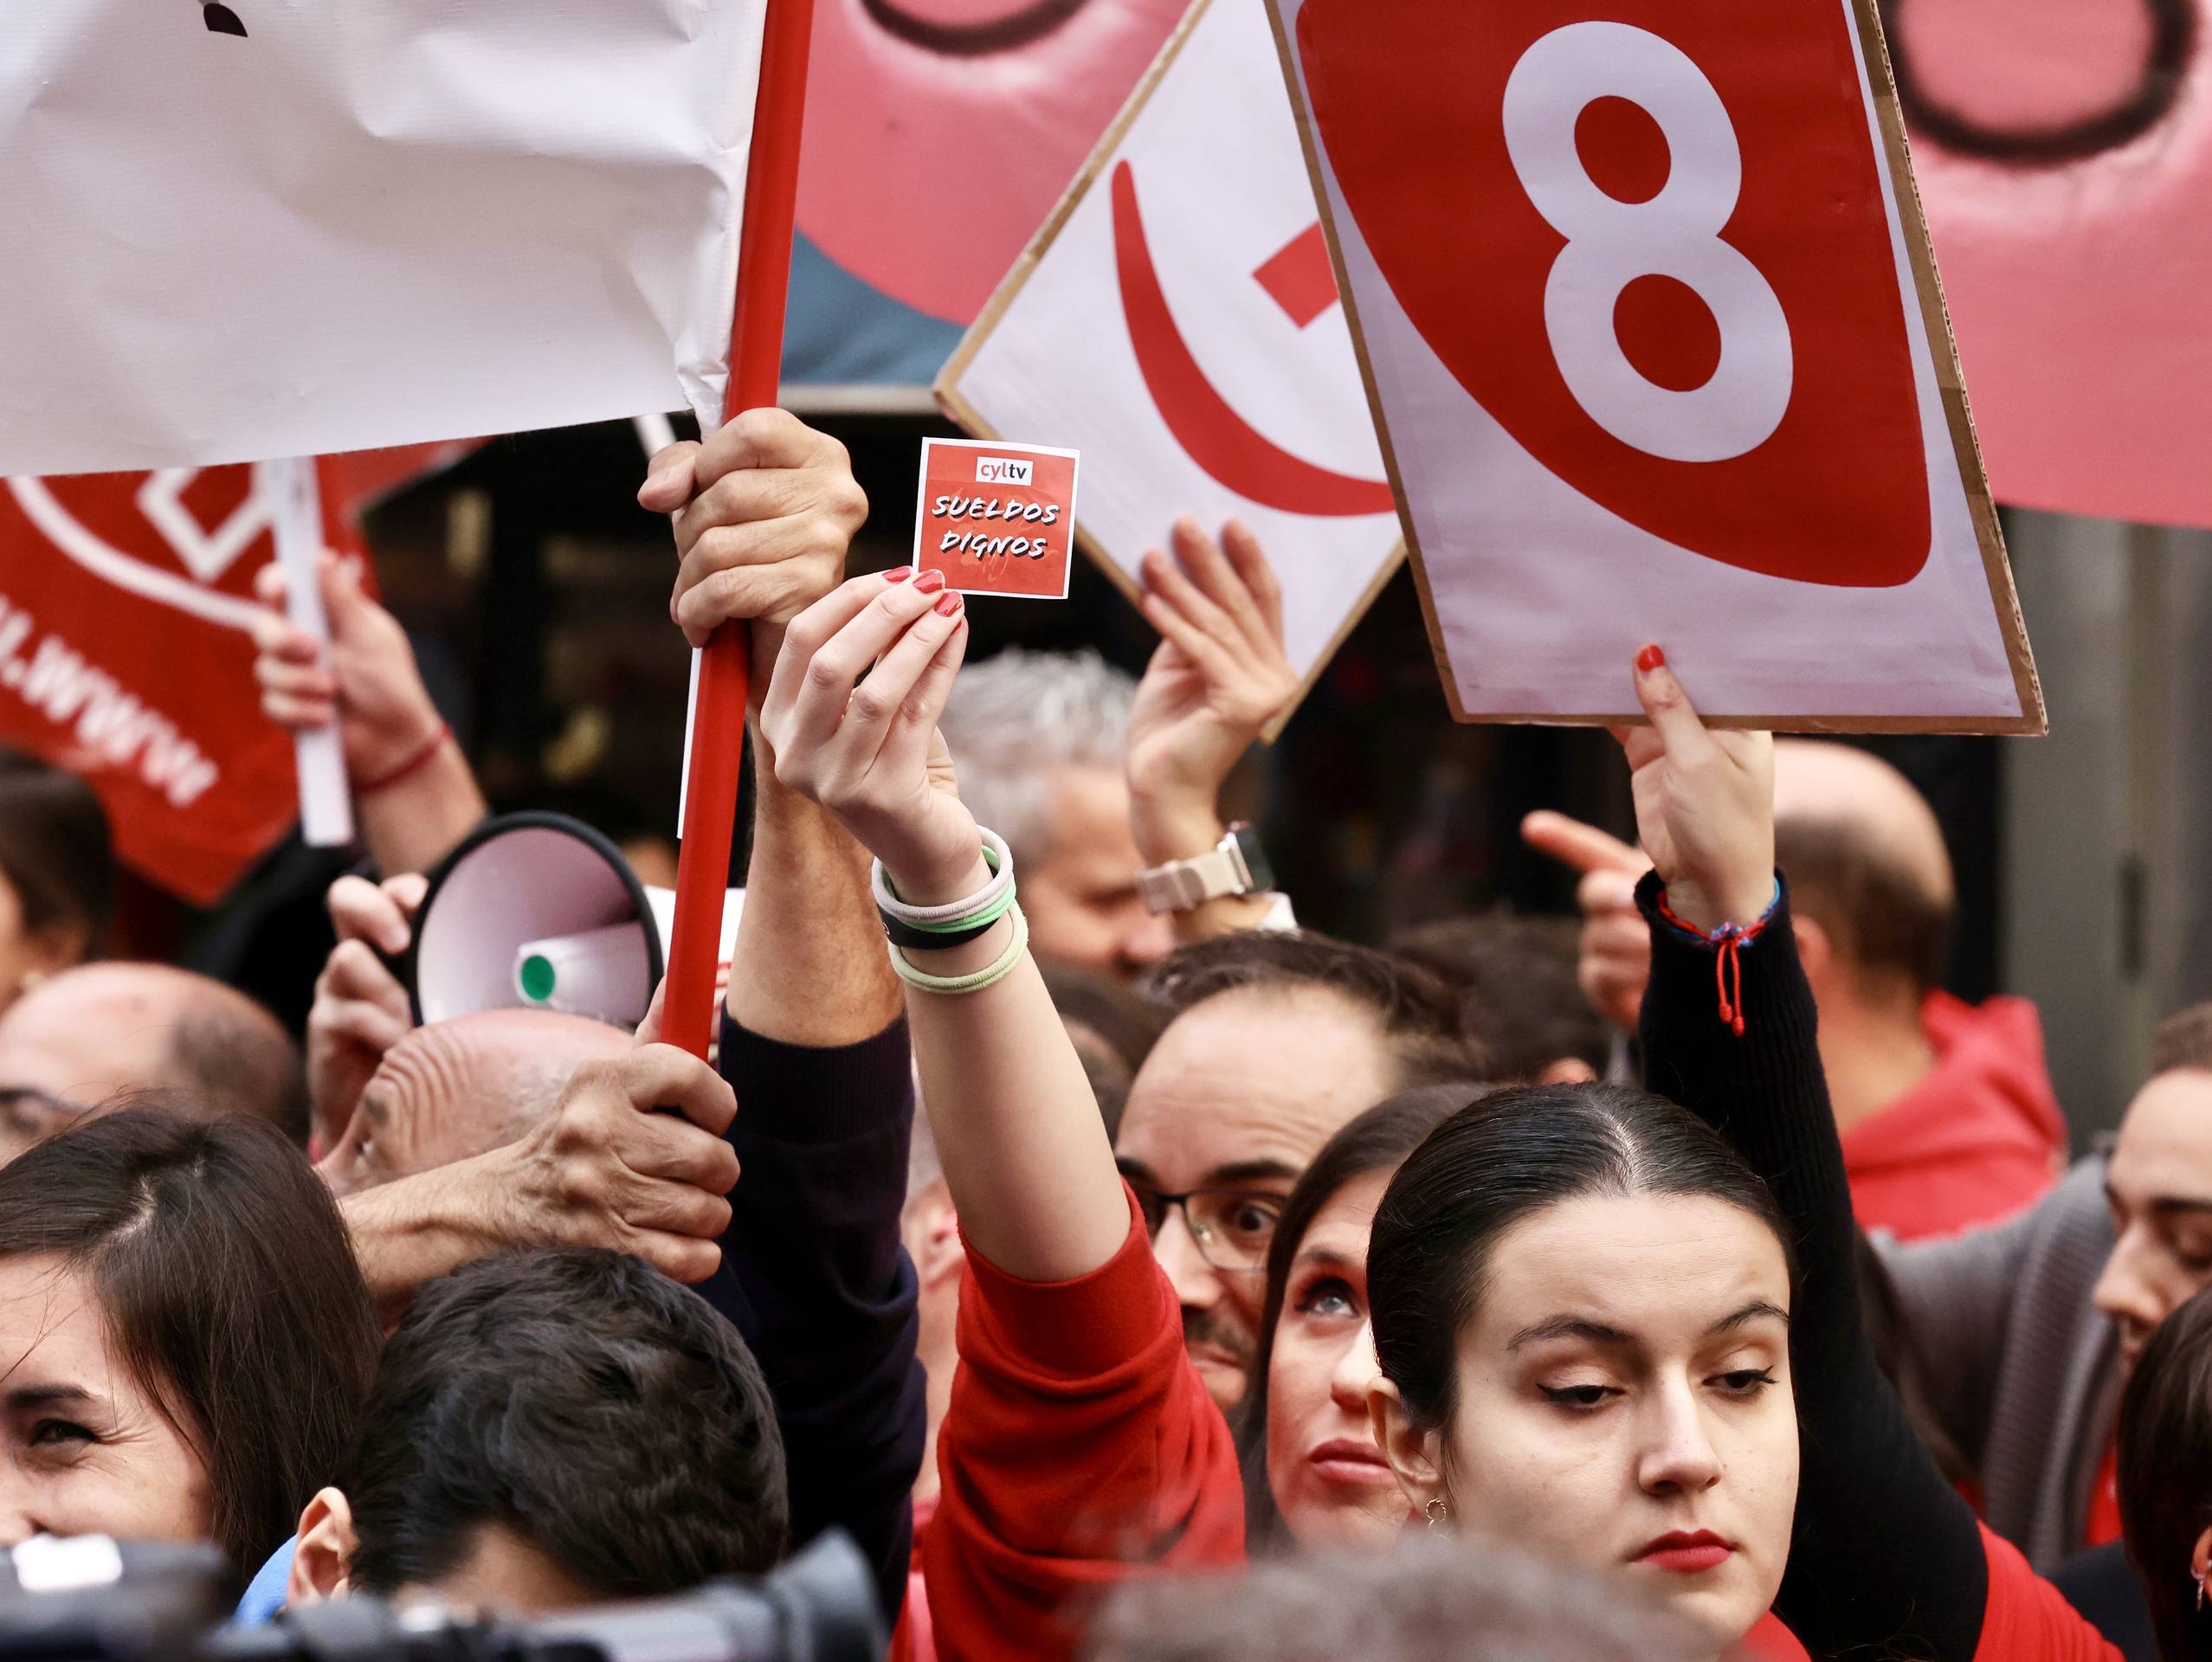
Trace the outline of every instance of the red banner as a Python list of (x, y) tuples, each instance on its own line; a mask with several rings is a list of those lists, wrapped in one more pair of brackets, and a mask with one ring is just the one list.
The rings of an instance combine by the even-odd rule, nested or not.
[[(119, 858), (135, 871), (197, 905), (214, 902), (297, 818), (292, 739), (261, 716), (253, 669), (254, 576), (274, 555), (269, 515), (249, 466), (0, 481), (0, 739), (78, 772), (96, 787), (113, 821)], [(366, 503), (406, 480), (448, 464), (472, 447), (437, 445), (326, 461), (323, 486), (340, 546), (354, 542), (351, 521)]]

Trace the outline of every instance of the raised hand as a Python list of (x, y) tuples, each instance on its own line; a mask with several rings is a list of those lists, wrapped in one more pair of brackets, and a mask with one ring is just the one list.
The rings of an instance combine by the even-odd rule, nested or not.
[(1641, 850), (1595, 827), (1548, 809), (1526, 815), (1520, 830), (1527, 845), (1582, 873), (1577, 898), (1583, 919), (1579, 944), (1578, 982), (1586, 999), (1617, 1027), (1634, 1032), (1649, 971), (1649, 935), (1634, 901), (1635, 885), (1652, 865)]
[(577, 1071), (553, 1115), (519, 1143), (451, 1169), (480, 1167), (487, 1182), (481, 1200), (494, 1230), (507, 1243), (597, 1246), (640, 1256), (676, 1280), (694, 1284), (713, 1275), (719, 1262), (719, 1240), (731, 1225), (729, 1195), (739, 1177), (738, 1158), (723, 1137), (737, 1112), (732, 1088), (707, 1064), (670, 1047), (643, 1044), (619, 1062), (589, 1064)]
[(1751, 924), (1764, 913), (1771, 899), (1775, 860), (1773, 820), (1773, 744), (1767, 733), (1720, 731), (1706, 729), (1658, 647), (1648, 645), (1637, 656), (1635, 689), (1651, 725), (1616, 731), (1628, 759), (1640, 837), (1644, 850), (1667, 886), (1669, 905), (1684, 922), (1703, 931)]
[(1138, 847), (1152, 863), (1203, 854), (1220, 840), (1217, 795), (1233, 767), (1296, 693), (1297, 678), (1285, 652), (1281, 590), (1257, 538), (1241, 521), (1229, 521), (1218, 544), (1186, 515), (1172, 527), (1172, 556), (1155, 549), (1144, 558), (1142, 610), (1163, 637), (1139, 686), (1130, 723), (1125, 760)]
[(672, 514), (680, 564), (670, 606), (671, 616), (695, 647), (724, 622), (744, 621), (752, 624), (756, 686), (764, 681), (785, 625), (838, 585), (851, 539), (867, 518), (867, 500), (854, 480), (845, 447), (778, 409), (746, 411), (700, 442), (680, 441), (655, 455), (637, 499), (642, 507)]
[(256, 574), (256, 595), (267, 609), (255, 625), (255, 670), (266, 715), (289, 731), (339, 727), (350, 777), (358, 787), (385, 776), (416, 756), (441, 732), (442, 725), (401, 624), (363, 589), (358, 563), (326, 554), (317, 570), (332, 638), (328, 647), (291, 622), (283, 609), (287, 596), (286, 573), (273, 563)]
[(759, 724), (781, 783), (828, 808), (883, 865), (900, 896), (916, 905), (944, 904), (976, 892), (988, 878), (975, 819), (958, 799), (949, 755), (936, 727), (965, 649), (969, 630), (959, 596), (944, 590), (939, 574), (928, 573), (911, 583), (877, 574), (851, 579), (791, 622), (762, 707)]
[(327, 893), (327, 906), (339, 939), (317, 981), (306, 1031), (306, 1059), (312, 1128), (316, 1146), (326, 1152), (336, 1147), (382, 1058), (414, 1025), (407, 992), (377, 954), (397, 957), (410, 944), (414, 916), (425, 896), (427, 879), (409, 873), (377, 885), (355, 876), (341, 877)]

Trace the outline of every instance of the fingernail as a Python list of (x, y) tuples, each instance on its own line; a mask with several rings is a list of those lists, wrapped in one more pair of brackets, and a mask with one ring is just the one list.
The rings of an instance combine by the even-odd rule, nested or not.
[(880, 574), (887, 582), (895, 583), (906, 581), (913, 574), (913, 568), (909, 565), (900, 565), (886, 570)]
[(957, 615), (964, 606), (964, 598), (958, 592), (946, 592), (937, 601), (934, 609), (938, 614), (949, 618)]
[(655, 490), (677, 480), (684, 469), (679, 465), (671, 465), (650, 474), (646, 483), (646, 489)]
[(1656, 644), (1647, 644), (1638, 653), (1635, 660), (1636, 667), (1640, 672), (1648, 674), (1665, 667), (1667, 660), (1662, 648)]
[(915, 589), (925, 594), (934, 593), (945, 587), (945, 575), (940, 570), (930, 570), (924, 571), (913, 580)]

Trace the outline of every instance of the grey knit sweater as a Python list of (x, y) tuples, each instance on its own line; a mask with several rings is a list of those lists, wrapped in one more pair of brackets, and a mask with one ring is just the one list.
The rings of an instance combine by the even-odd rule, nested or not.
[(1873, 1237), (1925, 1358), (1931, 1407), (1981, 1479), (1986, 1519), (1990, 1528), (2018, 1546), (2039, 1571), (2047, 1572), (2082, 1547), (2093, 1490), (2116, 1419), (2122, 1384), (2116, 1332), (2090, 1297), (2114, 1243), (2104, 1195), (2105, 1160), (2080, 1161), (2039, 1205), (2009, 1221), (1943, 1240), (1903, 1244), (1880, 1234)]

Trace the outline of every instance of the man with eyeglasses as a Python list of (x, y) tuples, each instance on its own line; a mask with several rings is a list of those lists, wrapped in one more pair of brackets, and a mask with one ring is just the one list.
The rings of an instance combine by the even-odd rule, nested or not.
[(1153, 989), (1177, 1013), (1132, 1084), (1116, 1145), (1120, 1165), (1145, 1213), (1158, 1257), (1181, 1303), (1186, 1349), (1213, 1399), (1226, 1413), (1242, 1400), (1261, 1319), (1267, 1251), (1285, 1198), (1323, 1143), (1353, 1117), (1396, 1092), (1426, 1084), (1482, 1080), (1491, 1071), (1480, 1045), (1464, 1032), (1456, 996), (1428, 972), (1388, 954), (1310, 934), (1244, 933), (1181, 950), (1161, 968)]

